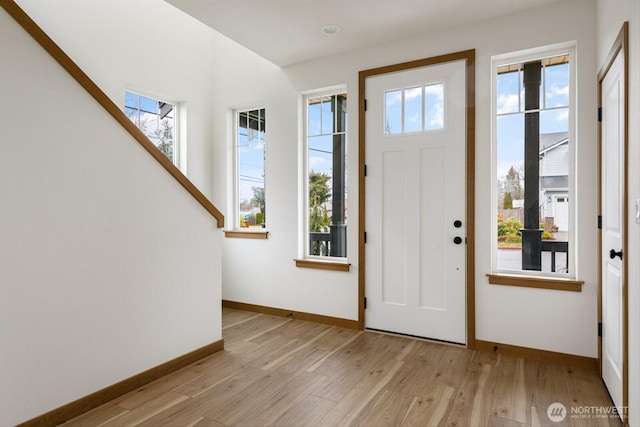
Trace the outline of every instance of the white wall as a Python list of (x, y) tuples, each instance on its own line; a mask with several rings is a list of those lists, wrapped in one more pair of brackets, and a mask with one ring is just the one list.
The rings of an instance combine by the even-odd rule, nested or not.
[[(153, 367), (221, 339), (221, 235), (213, 218), (4, 12), (0, 9), (0, 119), (2, 155), (0, 159), (0, 388), (0, 425), (15, 425)], [(125, 64), (115, 64), (86, 45), (97, 68), (104, 63), (121, 77), (120, 85), (111, 83), (112, 92), (122, 92)], [(62, 24), (93, 28), (88, 20), (69, 19)], [(101, 37), (108, 38), (119, 25), (114, 23)], [(52, 17), (74, 9), (62, 6)], [(129, 70), (141, 70), (131, 61)], [(196, 63), (182, 64), (191, 69)]]
[[(233, 86), (227, 98), (217, 90), (218, 99), (228, 107), (238, 103), (266, 100), (268, 120), (267, 208), (270, 236), (268, 241), (225, 240), (223, 298), (353, 319), (357, 319), (357, 239), (355, 223), (358, 213), (354, 202), (349, 205), (350, 220), (348, 257), (353, 266), (350, 273), (342, 273), (297, 269), (293, 266), (298, 236), (294, 227), (296, 223), (298, 169), (295, 154), (297, 147), (297, 113), (293, 108), (300, 92), (346, 83), (350, 96), (349, 111), (349, 171), (357, 171), (357, 77), (360, 70), (472, 48), (476, 49), (477, 58), (476, 79), (477, 96), (476, 219), (476, 315), (478, 339), (593, 357), (597, 357), (596, 322), (596, 232), (593, 221), (596, 210), (595, 188), (596, 122), (592, 120), (596, 102), (595, 73), (595, 1), (575, 0), (445, 33), (429, 34), (422, 37), (292, 66), (284, 69), (288, 82), (275, 71), (265, 72), (260, 61), (249, 57), (230, 66), (229, 74), (220, 78), (229, 83), (234, 69), (255, 68), (259, 84), (246, 93)], [(578, 107), (578, 212), (592, 212), (580, 217), (577, 230), (579, 245), (577, 277), (585, 282), (583, 292), (577, 293), (489, 285), (485, 275), (491, 271), (491, 225), (493, 221), (491, 205), (491, 166), (490, 59), (494, 55), (571, 40), (578, 41), (578, 85), (580, 100)], [(348, 194), (357, 194), (357, 180), (353, 174), (349, 183)], [(226, 167), (218, 150), (216, 169)], [(252, 258), (256, 263), (247, 268), (247, 258)], [(222, 124), (218, 116), (215, 127)], [(283, 130), (275, 124), (285, 124)]]
[[(223, 299), (343, 318), (357, 319), (357, 240), (355, 226), (349, 227), (348, 260), (355, 265), (350, 272), (333, 272), (296, 268), (294, 259), (302, 255), (298, 252), (299, 197), (299, 167), (298, 110), (299, 92), (291, 83), (281, 69), (228, 39), (219, 36), (216, 40), (215, 56), (217, 60), (213, 78), (216, 105), (213, 116), (214, 138), (214, 192), (218, 201), (222, 195), (227, 202), (227, 229), (233, 226), (233, 195), (231, 189), (232, 178), (233, 110), (239, 108), (265, 107), (266, 111), (266, 163), (265, 167), (267, 240), (242, 239), (224, 238), (223, 263)], [(349, 167), (352, 171), (358, 169), (354, 154)], [(351, 148), (355, 146), (355, 140), (349, 135)], [(349, 217), (355, 219), (355, 215), (350, 212)]]
[(627, 251), (628, 267), (628, 289), (629, 323), (628, 337), (629, 351), (629, 425), (640, 426), (640, 367), (638, 363), (640, 356), (640, 292), (638, 284), (640, 283), (640, 225), (634, 222), (635, 212), (635, 200), (640, 198), (640, 122), (640, 57), (638, 50), (640, 43), (640, 3), (636, 0), (598, 0), (598, 25), (597, 29), (598, 39), (598, 67), (602, 66), (624, 22), (629, 21), (629, 122), (628, 159), (629, 163), (627, 196), (629, 201), (628, 247)]
[(111, 0), (107, 1), (67, 0), (46, 1), (34, 0), (17, 0), (17, 2), (35, 21), (117, 105), (123, 106), (125, 89), (165, 100), (178, 102), (186, 112), (187, 122), (182, 124), (186, 138), (182, 142), (186, 143), (186, 174), (206, 197), (212, 198), (211, 138), (212, 94), (213, 46), (215, 33), (209, 28), (165, 2), (158, 0)]

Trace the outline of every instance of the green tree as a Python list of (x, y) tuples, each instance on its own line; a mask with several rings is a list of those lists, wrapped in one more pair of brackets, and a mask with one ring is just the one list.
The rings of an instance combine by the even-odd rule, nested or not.
[(251, 201), (254, 205), (259, 207), (260, 211), (260, 218), (256, 217), (256, 222), (259, 224), (264, 223), (265, 219), (265, 192), (263, 187), (252, 187), (253, 197)]
[(169, 160), (173, 162), (174, 158), (174, 147), (173, 128), (169, 122), (169, 121), (165, 119), (161, 123), (161, 128), (154, 132), (155, 136), (159, 141), (158, 148)]
[(510, 197), (516, 200), (522, 199), (523, 193), (521, 182), (520, 172), (512, 165), (508, 171), (505, 177), (505, 193), (511, 193)]
[(309, 227), (311, 232), (317, 232), (327, 227), (331, 224), (331, 220), (328, 215), (325, 204), (331, 198), (331, 190), (328, 184), (330, 179), (328, 174), (311, 171), (309, 175)]
[(508, 192), (504, 195), (503, 205), (503, 209), (513, 209), (513, 203), (512, 199), (511, 194), (512, 193)]

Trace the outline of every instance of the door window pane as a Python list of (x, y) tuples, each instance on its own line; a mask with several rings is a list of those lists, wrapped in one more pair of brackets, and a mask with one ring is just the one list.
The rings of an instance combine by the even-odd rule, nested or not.
[(385, 114), (384, 133), (388, 135), (395, 135), (436, 130), (444, 128), (444, 83), (436, 83), (418, 87), (412, 87), (385, 92)]
[(439, 83), (437, 84), (427, 85), (425, 88), (425, 130), (436, 130), (444, 128), (444, 83)]
[(400, 134), (402, 131), (402, 91), (398, 90), (385, 92), (385, 134)]
[(404, 90), (404, 132), (417, 132), (423, 130), (422, 118), (423, 114), (422, 113), (422, 87), (415, 88), (409, 88)]

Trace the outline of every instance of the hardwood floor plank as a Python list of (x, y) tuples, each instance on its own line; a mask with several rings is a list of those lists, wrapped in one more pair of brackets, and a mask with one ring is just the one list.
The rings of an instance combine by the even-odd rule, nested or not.
[(122, 416), (117, 417), (100, 425), (104, 427), (113, 427), (135, 426), (141, 423), (157, 414), (166, 410), (184, 401), (189, 399), (189, 397), (184, 395), (172, 392), (168, 392), (159, 396), (128, 412)]
[(409, 409), (407, 415), (401, 424), (404, 426), (436, 426), (440, 425), (449, 410), (449, 407), (452, 403), (455, 396), (455, 388), (439, 384), (432, 383), (424, 387), (421, 395), (415, 398), (412, 405)]
[(263, 315), (261, 314), (255, 314), (255, 315), (243, 318), (231, 323), (227, 320), (227, 322), (223, 325), (222, 329), (223, 331), (230, 328), (240, 325), (255, 319)]
[(509, 419), (502, 418), (498, 416), (494, 415), (492, 415), (489, 420), (489, 425), (492, 427), (524, 427), (528, 425), (523, 423), (522, 423)]
[(206, 417), (223, 424), (228, 425), (234, 424), (241, 418), (263, 403), (275, 394), (282, 388), (287, 386), (286, 376), (268, 371), (260, 370), (260, 379), (231, 398), (203, 414)]
[(406, 359), (407, 362), (394, 378), (388, 386), (392, 390), (414, 396), (420, 396), (434, 374), (440, 360), (444, 354), (446, 347), (420, 341), (416, 341), (416, 345)]
[(369, 359), (373, 356), (377, 358), (376, 349), (376, 344), (380, 338), (380, 335), (364, 332), (355, 339), (335, 352), (329, 357), (319, 366), (314, 369), (314, 372), (325, 375), (330, 376), (341, 370), (348, 370), (352, 368), (357, 368), (363, 365)]
[(445, 422), (446, 425), (464, 425), (473, 426), (488, 425), (492, 412), (492, 404), (497, 374), (496, 361), (495, 355), (491, 353), (482, 353), (476, 352), (468, 363), (468, 367)]
[[(225, 339), (225, 349), (228, 345), (232, 345), (239, 341), (249, 341), (258, 344), (271, 339), (275, 333), (272, 332), (292, 321), (292, 319), (283, 319), (265, 315), (261, 315), (242, 323), (224, 330), (223, 335)], [(265, 337), (261, 340), (259, 339)]]
[(474, 352), (471, 352), (466, 349), (454, 347), (447, 347), (444, 354), (441, 359), (432, 378), (432, 380), (440, 384), (447, 385), (456, 388), (460, 385), (464, 376), (468, 364)]
[(319, 425), (326, 426), (349, 425), (372, 400), (386, 385), (402, 366), (405, 362), (392, 359), (383, 364), (378, 366), (373, 369), (359, 382), (354, 387), (345, 397), (340, 400), (330, 413), (321, 420)]
[[(288, 319), (284, 320), (280, 319), (276, 319), (279, 321), (272, 326), (268, 328), (263, 330), (259, 329), (256, 330), (254, 335), (250, 335), (243, 340), (254, 343), (259, 344), (262, 342), (268, 341), (273, 338), (274, 334), (279, 334), (279, 332), (272, 332), (277, 330), (286, 324), (292, 321), (292, 319)], [(270, 320), (276, 320), (275, 318)]]
[(222, 424), (219, 423), (213, 420), (203, 417), (199, 422), (193, 425), (193, 427), (227, 427)]
[(340, 401), (360, 382), (369, 375), (373, 374), (378, 366), (391, 359), (391, 358), (380, 344), (379, 338), (371, 334), (365, 334), (360, 337), (366, 344), (366, 351), (356, 351), (343, 358), (339, 355), (335, 357), (344, 362), (331, 372), (327, 372), (327, 368), (332, 365), (330, 363), (326, 365), (321, 369), (316, 371), (316, 373), (324, 373), (328, 376), (326, 381), (315, 393), (317, 396), (336, 401)]
[(123, 415), (129, 411), (112, 403), (108, 403), (87, 413), (65, 423), (61, 426), (68, 427), (72, 427), (95, 426), (103, 424)]
[(271, 423), (271, 426), (310, 426), (317, 425), (320, 419), (326, 415), (335, 406), (336, 402), (313, 395), (307, 395), (304, 399), (286, 411), (278, 418)]
[(302, 401), (313, 392), (316, 387), (323, 381), (323, 377), (313, 373), (304, 372), (287, 382), (286, 386), (280, 388), (267, 399), (240, 418), (234, 424), (240, 426), (258, 426), (271, 425), (288, 410)]
[[(547, 410), (552, 403), (562, 403), (566, 408), (570, 408), (570, 401), (565, 377), (563, 371), (563, 367), (559, 365), (547, 364), (542, 362), (522, 359), (518, 358), (518, 363), (522, 363), (525, 380), (524, 389), (529, 391), (526, 398), (529, 403), (530, 412), (530, 416), (527, 421), (532, 424), (538, 420), (543, 426), (548, 424), (550, 421), (547, 415)], [(572, 425), (570, 417), (566, 417), (564, 420), (552, 423), (558, 426), (568, 426)]]
[(237, 371), (242, 370), (245, 366), (238, 362), (237, 358), (222, 350), (207, 365), (203, 367), (202, 374), (190, 380), (184, 381), (179, 385), (177, 385), (172, 389), (177, 392), (191, 397), (195, 397), (234, 375)]
[(201, 417), (224, 404), (238, 394), (262, 378), (264, 371), (253, 368), (244, 368), (238, 371), (230, 372), (232, 376), (187, 401), (182, 402), (162, 412), (142, 423), (142, 426), (146, 426), (153, 427), (166, 421), (177, 418), (184, 419), (194, 419)]
[(304, 350), (308, 347), (313, 345), (317, 341), (330, 331), (334, 327), (329, 327), (322, 331), (321, 331), (316, 335), (314, 337), (303, 342), (299, 342), (299, 345), (293, 348), (289, 351), (279, 356), (279, 357), (263, 366), (262, 367), (263, 370), (270, 370), (276, 368), (277, 366), (285, 363), (295, 355), (295, 354)]
[(345, 341), (341, 343), (336, 347), (331, 350), (324, 356), (310, 367), (308, 368), (308, 372), (313, 372), (322, 366), (322, 364), (326, 362), (328, 358), (332, 357), (335, 354), (339, 352), (344, 348), (348, 346), (354, 341), (358, 339), (363, 332), (360, 331), (350, 337)]
[[(520, 388), (520, 383), (525, 380), (516, 375), (516, 365), (517, 361), (515, 357), (499, 354), (496, 365), (498, 369), (494, 394), (492, 405), (492, 414), (501, 419), (510, 420), (516, 422), (526, 423), (527, 419), (526, 415), (522, 421), (515, 421), (518, 417), (522, 418), (522, 416), (516, 415), (522, 413), (523, 408), (516, 408), (516, 390)], [(530, 402), (524, 402), (524, 411), (529, 403)], [(521, 374), (524, 375), (524, 370)]]
[(602, 407), (601, 402), (609, 397), (601, 385), (602, 381), (595, 372), (572, 368), (567, 367), (563, 367), (563, 371), (566, 378), (566, 382), (571, 406), (567, 408), (570, 417), (574, 426), (580, 427), (584, 426), (617, 427), (622, 426), (622, 421), (614, 412), (612, 406), (608, 407)]
[(219, 360), (222, 352), (218, 352), (210, 356), (157, 380), (143, 386), (124, 395), (113, 400), (112, 402), (123, 408), (132, 410), (139, 407), (152, 400), (172, 390), (182, 384), (203, 375), (206, 372), (208, 364), (213, 360)]
[[(68, 422), (65, 426), (138, 426), (143, 427), (226, 426), (237, 425), (264, 426), (432, 426), (443, 425), (459, 427), (476, 426), (585, 426), (622, 427), (618, 419), (604, 417), (571, 417), (571, 407), (610, 407), (612, 403), (598, 374), (591, 371), (486, 352), (477, 352), (458, 347), (368, 331), (362, 331), (224, 308), (223, 315), (225, 349)], [(554, 402), (561, 402), (570, 413), (562, 422), (554, 423), (547, 417), (547, 408)]]
[(414, 402), (415, 398), (406, 394), (396, 392), (387, 389), (369, 411), (368, 411), (358, 420), (357, 425), (366, 427), (371, 426), (386, 426), (393, 427), (402, 425), (406, 418)]
[(228, 329), (228, 328), (256, 318), (262, 316), (262, 314), (250, 312), (223, 307), (222, 310), (222, 330)]

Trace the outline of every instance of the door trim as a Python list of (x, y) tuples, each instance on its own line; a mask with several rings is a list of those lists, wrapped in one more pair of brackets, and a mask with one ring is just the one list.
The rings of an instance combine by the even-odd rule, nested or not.
[(364, 70), (359, 72), (358, 117), (359, 143), (359, 169), (358, 174), (359, 180), (358, 257), (359, 261), (358, 276), (358, 323), (360, 330), (365, 328), (365, 234), (366, 230), (365, 217), (366, 182), (365, 173), (365, 147), (366, 143), (365, 114), (366, 79), (369, 77), (433, 65), (462, 60), (466, 61), (466, 216), (465, 220), (467, 225), (466, 264), (466, 312), (467, 334), (467, 348), (472, 349), (476, 348), (475, 327), (475, 49), (467, 50), (413, 61)]
[[(609, 70), (618, 54), (623, 54), (624, 84), (624, 112), (623, 147), (624, 151), (622, 209), (623, 214), (622, 235), (622, 250), (624, 254), (628, 253), (627, 235), (628, 231), (628, 198), (627, 194), (628, 182), (628, 102), (629, 92), (628, 87), (629, 81), (628, 22), (624, 23), (603, 65), (598, 74), (598, 84), (597, 93), (599, 110), (602, 106), (602, 83)], [(623, 372), (622, 376), (623, 406), (628, 408), (628, 277), (628, 260), (625, 256), (622, 261), (623, 281), (623, 287), (622, 296), (623, 300), (622, 327), (623, 353)], [(597, 315), (598, 323), (602, 323), (602, 261), (603, 257), (602, 248), (602, 230), (598, 229), (598, 278)], [(598, 180), (598, 215), (602, 215), (603, 210), (602, 201), (602, 124), (598, 120), (598, 164), (597, 168)], [(598, 336), (598, 363), (600, 376), (602, 376), (602, 337)], [(628, 414), (621, 413), (623, 423), (628, 423)]]

